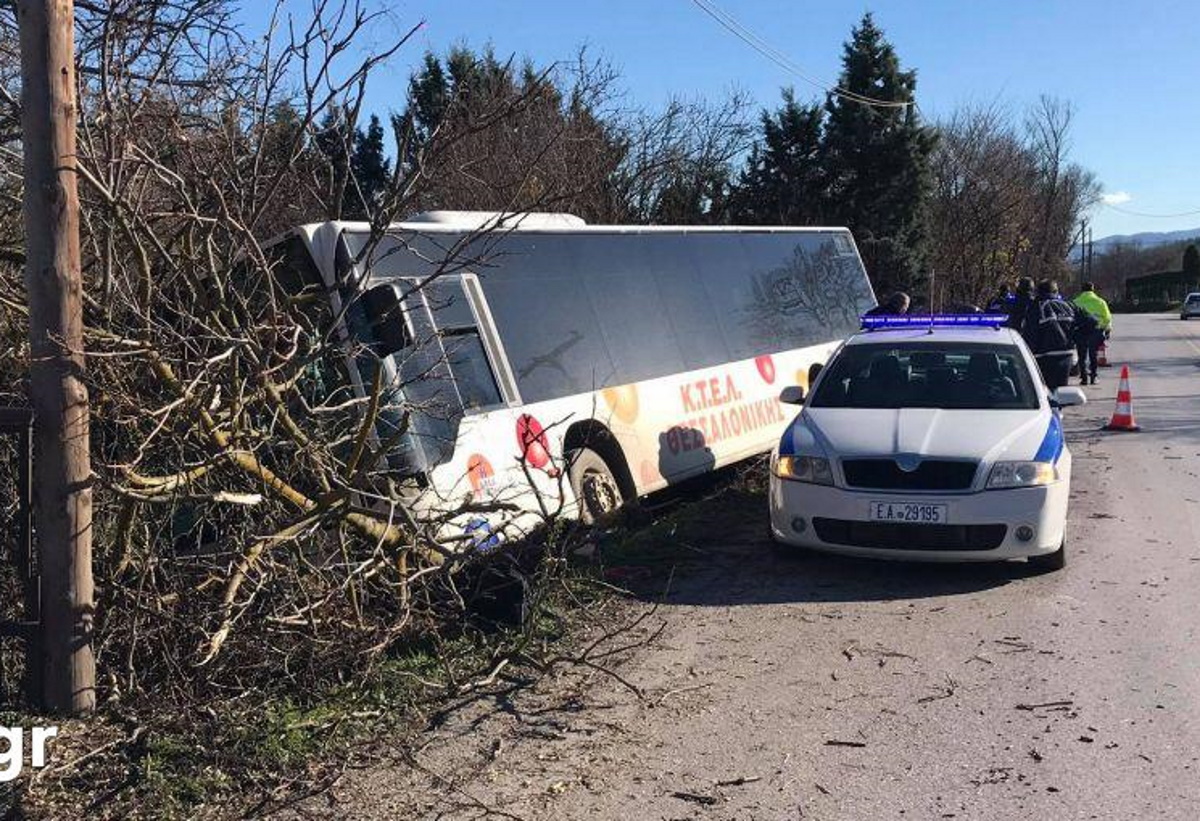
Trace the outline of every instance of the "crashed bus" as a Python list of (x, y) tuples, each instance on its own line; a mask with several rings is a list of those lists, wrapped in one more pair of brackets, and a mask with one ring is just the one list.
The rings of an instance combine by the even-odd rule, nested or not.
[[(642, 495), (771, 449), (792, 415), (777, 399), (782, 387), (806, 383), (809, 366), (823, 362), (876, 300), (849, 230), (837, 228), (591, 226), (571, 215), (429, 212), (374, 234), (366, 223), (331, 222), (301, 226), (275, 243), (295, 275), (327, 293), (348, 350), (345, 379), (361, 399), (380, 387), (386, 393), (375, 436), (386, 445), (386, 471), (443, 503), (481, 511), (459, 517), (455, 525), (488, 542), (507, 537), (513, 509), (539, 517), (554, 512), (594, 521)], [(504, 519), (486, 510), (509, 509)]]

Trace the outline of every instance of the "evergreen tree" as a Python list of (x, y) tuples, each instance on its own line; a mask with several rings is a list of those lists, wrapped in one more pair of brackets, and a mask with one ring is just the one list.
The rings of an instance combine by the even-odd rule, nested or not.
[(1195, 244), (1189, 244), (1184, 251), (1182, 263), (1183, 278), (1184, 286), (1190, 289), (1200, 288), (1200, 251)]
[(380, 204), (389, 183), (391, 168), (384, 147), (384, 130), (377, 115), (371, 115), (366, 133), (360, 129), (356, 129), (349, 161), (350, 181), (347, 187), (344, 214), (346, 219), (367, 219)]
[(450, 104), (452, 90), (441, 61), (431, 52), (426, 52), (422, 69), (411, 76), (409, 88), (409, 109), (406, 115), (412, 119), (418, 138), (427, 138), (432, 130), (443, 118)]
[(821, 140), (823, 113), (819, 105), (802, 105), (795, 100), (792, 88), (783, 91), (783, 106), (773, 113), (763, 110), (761, 117), (762, 138), (754, 147), (732, 197), (732, 214), (734, 221), (742, 224), (799, 225), (820, 223), (824, 210), (824, 175), (821, 165)]
[(665, 174), (667, 179), (660, 192), (649, 217), (651, 224), (670, 225), (703, 225), (720, 223), (725, 213), (730, 185), (728, 169), (723, 166), (711, 166), (699, 161), (687, 162), (679, 162)]
[(429, 53), (409, 83), (409, 104), (404, 114), (392, 118), (392, 126), (402, 142), (400, 161), (413, 168), (421, 163), (427, 182), (414, 206), (420, 209), (517, 210), (566, 210), (591, 218), (611, 210), (609, 183), (623, 155), (621, 136), (600, 114), (599, 103), (606, 98), (602, 88), (610, 81), (594, 67), (586, 67), (572, 85), (564, 81), (564, 74), (540, 70), (532, 62), (499, 61), (490, 49), (478, 53), (460, 46), (442, 58)]
[(391, 166), (384, 145), (384, 130), (378, 117), (372, 114), (366, 131), (351, 127), (344, 111), (338, 109), (328, 112), (319, 124), (314, 140), (316, 148), (325, 158), (330, 170), (329, 219), (366, 220), (379, 205), (390, 182)]
[(352, 140), (344, 113), (340, 108), (331, 107), (319, 124), (314, 140), (316, 148), (328, 163), (328, 187), (325, 193), (327, 217), (334, 220), (343, 218), (346, 198), (345, 193), (350, 172), (350, 148)]
[[(924, 208), (930, 183), (929, 162), (935, 139), (933, 131), (921, 125), (914, 106), (884, 107), (869, 105), (840, 94), (830, 94), (826, 103), (827, 118), (821, 148), (828, 198), (827, 221), (848, 226), (853, 231), (877, 291), (920, 288), (925, 260)], [(845, 43), (839, 89), (857, 96), (896, 102), (914, 101), (916, 73), (902, 70), (894, 49), (868, 12)]]

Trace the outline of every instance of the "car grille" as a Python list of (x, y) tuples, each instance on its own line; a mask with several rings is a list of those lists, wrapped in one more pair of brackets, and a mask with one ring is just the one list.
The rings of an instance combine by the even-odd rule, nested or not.
[(1003, 524), (961, 525), (948, 525), (868, 522), (814, 517), (813, 525), (817, 535), (823, 542), (848, 546), (882, 549), (966, 551), (982, 551), (995, 549), (1003, 543), (1007, 533), (1007, 526)]
[(977, 463), (972, 461), (926, 460), (921, 462), (915, 470), (908, 472), (902, 470), (893, 458), (877, 458), (873, 459), (850, 459), (842, 461), (842, 468), (848, 486), (861, 488), (891, 490), (963, 490), (971, 488), (977, 468)]

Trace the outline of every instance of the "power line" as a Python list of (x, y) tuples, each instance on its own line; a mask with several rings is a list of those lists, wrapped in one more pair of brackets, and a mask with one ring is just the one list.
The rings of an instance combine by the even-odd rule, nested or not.
[(739, 39), (786, 71), (829, 94), (866, 106), (891, 109), (903, 109), (916, 104), (912, 101), (884, 100), (857, 93), (831, 84), (825, 83), (807, 74), (795, 63), (752, 31), (748, 29), (727, 13), (708, 0), (691, 0), (694, 5)]
[[(709, 0), (690, 0), (693, 4), (734, 36), (781, 68), (826, 93), (873, 108), (902, 109), (912, 106), (922, 119), (929, 120), (915, 101), (893, 101), (878, 99), (823, 82), (809, 75), (785, 55)], [(1188, 216), (1200, 215), (1200, 209), (1168, 214), (1155, 214), (1125, 209), (1113, 204), (1101, 202), (1103, 206), (1124, 214), (1148, 218), (1178, 218)], [(947, 145), (942, 146), (946, 154), (965, 176), (977, 183), (983, 182), (965, 161)]]
[[(786, 56), (724, 11), (708, 0), (692, 0), (694, 5), (739, 39), (783, 69), (827, 93), (871, 108), (904, 109), (911, 107), (924, 121), (928, 119), (915, 100), (901, 102), (884, 100), (863, 95), (823, 82), (808, 75)], [(944, 151), (965, 176), (977, 184), (986, 184), (972, 169), (968, 163), (960, 158), (949, 146), (943, 146)]]
[(1160, 214), (1148, 213), (1122, 208), (1114, 204), (1105, 202), (1101, 200), (1100, 204), (1105, 207), (1123, 214), (1148, 218), (1159, 218), (1166, 219), (1200, 215), (1200, 209), (1167, 214)]
[[(905, 101), (890, 101), (864, 95), (824, 82), (806, 73), (791, 59), (709, 0), (690, 0), (693, 4), (734, 36), (784, 70), (826, 93), (873, 108), (898, 109), (912, 107), (923, 120), (930, 121), (915, 100)], [(962, 158), (948, 145), (943, 144), (942, 149), (963, 174), (977, 184), (985, 184), (984, 178), (979, 177), (967, 161)], [(1148, 218), (1178, 218), (1188, 216), (1200, 215), (1200, 209), (1169, 214), (1154, 214), (1125, 209), (1113, 204), (1101, 202), (1103, 206), (1124, 214)]]
[[(884, 100), (863, 95), (821, 81), (807, 74), (789, 58), (709, 0), (692, 0), (694, 5), (739, 39), (786, 71), (825, 92), (871, 108), (902, 109), (910, 107), (924, 120), (928, 119), (915, 100), (901, 102)], [(947, 145), (943, 145), (943, 150), (964, 176), (977, 184), (986, 184), (962, 158)]]

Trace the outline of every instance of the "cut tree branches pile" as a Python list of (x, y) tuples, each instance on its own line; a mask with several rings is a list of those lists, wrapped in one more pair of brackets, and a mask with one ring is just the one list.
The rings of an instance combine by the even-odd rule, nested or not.
[[(563, 139), (578, 159), (610, 150), (602, 128), (581, 123), (604, 92), (607, 75), (586, 66), (518, 74), (488, 58), (472, 67), (493, 94), (455, 92), (440, 100), (436, 119), (411, 108), (391, 120), (396, 159), (382, 157), (380, 124), (357, 128), (367, 79), (407, 44), (419, 25), (398, 27), (392, 16), (346, 0), (317, 0), (304, 19), (278, 17), (265, 40), (241, 34), (228, 0), (152, 0), (134, 3), (77, 3), (78, 131), (88, 386), (93, 402), (98, 693), (111, 734), (84, 732), (58, 750), (72, 765), (45, 771), (32, 789), (75, 782), (85, 795), (138, 793), (169, 760), (228, 779), (244, 758), (260, 762), (245, 778), (267, 777), (270, 763), (302, 763), (312, 738), (346, 719), (315, 719), (307, 711), (325, 699), (361, 719), (407, 694), (371, 692), (371, 686), (454, 691), (502, 672), (510, 656), (536, 671), (562, 661), (544, 653), (540, 639), (560, 628), (545, 615), (562, 585), (565, 552), (578, 536), (547, 511), (540, 532), (522, 548), (484, 551), (444, 538), (442, 523), (472, 510), (470, 495), (416, 504), (420, 491), (390, 475), (376, 424), (385, 414), (399, 431), (424, 408), (406, 405), (379, 377), (358, 396), (343, 375), (348, 357), (381, 375), (373, 350), (339, 337), (339, 319), (318, 280), (300, 281), (273, 237), (298, 224), (349, 215), (369, 220), (374, 232), (362, 255), (370, 255), (390, 222), (440, 201), (434, 180), (461, 179), (474, 152), (502, 150), (495, 135), (519, 141), (521, 150), (476, 196), (493, 210), (549, 210), (588, 192), (595, 179), (564, 168)], [(27, 311), (22, 282), (19, 57), (13, 7), (0, 8), (0, 129), (4, 130), (0, 300), (0, 403), (23, 404), (28, 370)], [(96, 777), (92, 765), (118, 755), (129, 780)], [(449, 249), (438, 272), (463, 266), (462, 251)], [(364, 160), (374, 157), (373, 186), (361, 185)]]

